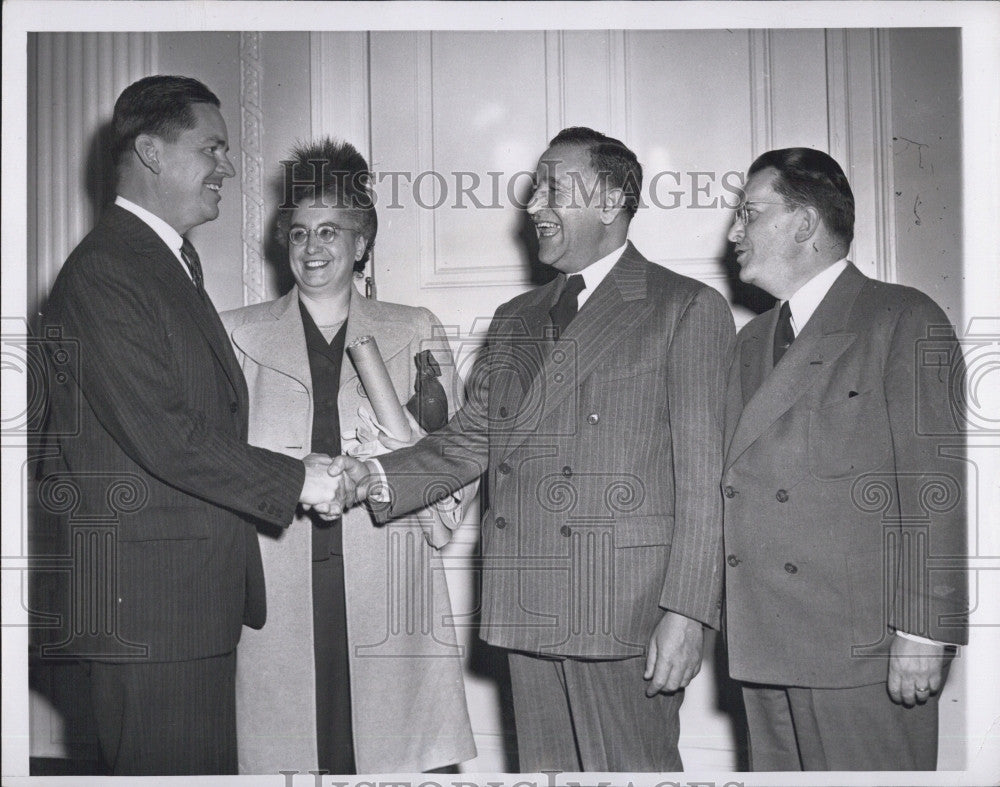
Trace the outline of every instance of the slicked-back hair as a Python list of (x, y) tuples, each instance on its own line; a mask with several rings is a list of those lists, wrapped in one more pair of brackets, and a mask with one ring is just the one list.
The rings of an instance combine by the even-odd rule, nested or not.
[(560, 144), (577, 145), (586, 149), (589, 153), (591, 166), (598, 176), (598, 182), (610, 189), (621, 188), (624, 195), (624, 208), (629, 218), (634, 216), (640, 203), (640, 195), (642, 183), (642, 168), (635, 153), (619, 140), (587, 127), (568, 127), (559, 132), (549, 143), (550, 147)]
[(288, 234), (294, 212), (297, 208), (315, 206), (336, 208), (351, 211), (358, 221), (358, 229), (367, 242), (364, 253), (354, 266), (356, 272), (363, 272), (375, 242), (378, 224), (372, 185), (372, 176), (365, 159), (351, 143), (330, 137), (325, 137), (309, 143), (300, 143), (291, 151), (291, 159), (282, 162), (283, 200), (278, 212), (276, 227), (276, 240), (284, 247), (288, 247)]
[(797, 147), (769, 151), (756, 158), (748, 172), (748, 178), (757, 172), (769, 168), (775, 169), (778, 173), (772, 185), (790, 206), (812, 206), (818, 211), (827, 229), (847, 247), (851, 244), (854, 234), (855, 207), (854, 196), (847, 178), (839, 164), (826, 153), (810, 148)]
[(212, 91), (197, 79), (183, 76), (157, 75), (143, 78), (128, 86), (118, 97), (113, 111), (111, 145), (110, 153), (114, 166), (120, 167), (139, 134), (148, 134), (158, 136), (168, 141), (174, 141), (180, 133), (195, 126), (196, 120), (190, 105), (198, 103), (207, 103), (218, 108), (221, 102)]

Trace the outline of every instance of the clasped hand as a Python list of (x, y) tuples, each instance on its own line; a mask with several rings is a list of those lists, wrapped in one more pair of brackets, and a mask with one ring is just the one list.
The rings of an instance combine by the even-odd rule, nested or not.
[[(305, 510), (314, 510), (323, 519), (329, 521), (337, 518), (346, 510), (368, 498), (379, 479), (368, 463), (350, 455), (345, 455), (333, 458), (325, 454), (310, 454), (303, 460), (306, 470), (306, 480), (299, 500)], [(406, 414), (412, 430), (408, 440), (400, 440), (389, 435), (370, 415), (361, 419), (369, 428), (366, 434), (360, 428), (358, 441), (366, 448), (360, 455), (371, 456), (381, 452), (370, 447), (379, 443), (381, 450), (393, 450), (413, 444), (424, 434), (411, 415)], [(371, 433), (372, 429), (378, 432), (377, 437)]]

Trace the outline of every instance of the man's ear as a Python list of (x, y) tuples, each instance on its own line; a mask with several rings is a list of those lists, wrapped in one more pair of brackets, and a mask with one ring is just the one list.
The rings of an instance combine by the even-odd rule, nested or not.
[(821, 221), (820, 215), (815, 207), (811, 206), (801, 206), (797, 210), (800, 215), (800, 219), (794, 237), (796, 242), (802, 243), (808, 240), (814, 236), (819, 228)]
[(159, 174), (161, 170), (160, 155), (160, 144), (158, 139), (152, 135), (148, 134), (141, 134), (136, 137), (134, 144), (135, 151), (141, 163), (155, 174)]
[(600, 216), (602, 223), (609, 225), (614, 222), (624, 209), (625, 197), (623, 188), (611, 188), (605, 192), (602, 204)]

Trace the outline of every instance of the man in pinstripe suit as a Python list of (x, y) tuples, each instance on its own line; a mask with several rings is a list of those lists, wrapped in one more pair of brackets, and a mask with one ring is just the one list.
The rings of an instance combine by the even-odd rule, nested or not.
[[(73, 635), (42, 654), (85, 658), (101, 748), (115, 775), (236, 773), (235, 649), (243, 624), (262, 627), (266, 611), (263, 575), (254, 519), (287, 526), (298, 502), (323, 509), (338, 487), (318, 457), (302, 461), (247, 445), (247, 386), (218, 316), (204, 290), (200, 262), (184, 233), (217, 217), (223, 180), (234, 174), (218, 98), (194, 78), (155, 76), (135, 82), (117, 99), (113, 119), (113, 153), (118, 175), (117, 199), (65, 263), (51, 291), (44, 319), (52, 362), (58, 366), (73, 352), (79, 363), (65, 383), (52, 385), (49, 430), (59, 450), (40, 489), (50, 509), (70, 490), (73, 508), (64, 519), (76, 572), (68, 611)], [(99, 553), (85, 551), (108, 521), (114, 523), (112, 539)]]
[(677, 771), (682, 767), (677, 747), (682, 690), (700, 669), (704, 627), (719, 625), (721, 584), (721, 497), (723, 392), (734, 336), (733, 318), (724, 299), (709, 287), (648, 262), (626, 239), (638, 202), (642, 171), (634, 153), (619, 141), (586, 128), (568, 128), (556, 136), (538, 163), (534, 193), (527, 209), (538, 235), (540, 260), (561, 272), (554, 280), (499, 307), (470, 381), (467, 405), (442, 430), (366, 465), (347, 458), (335, 460), (357, 486), (355, 497), (369, 496), (383, 521), (417, 507), (443, 487), (455, 489), (486, 472), (487, 482), (482, 528), (482, 638), (508, 650), (521, 771)]

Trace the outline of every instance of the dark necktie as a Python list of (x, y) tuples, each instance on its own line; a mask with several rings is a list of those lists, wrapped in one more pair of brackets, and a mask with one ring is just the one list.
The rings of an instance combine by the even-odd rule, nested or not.
[(773, 364), (776, 366), (795, 339), (791, 323), (791, 314), (789, 302), (785, 301), (782, 305), (779, 314), (773, 341)]
[(550, 309), (549, 314), (555, 331), (553, 338), (557, 340), (564, 332), (576, 315), (578, 310), (578, 294), (584, 290), (586, 285), (582, 276), (577, 273), (568, 278), (563, 290), (554, 306)]
[(193, 281), (200, 296), (204, 298), (205, 294), (202, 269), (199, 257), (193, 245), (185, 236), (182, 244), (181, 251), (181, 255), (189, 270)]

